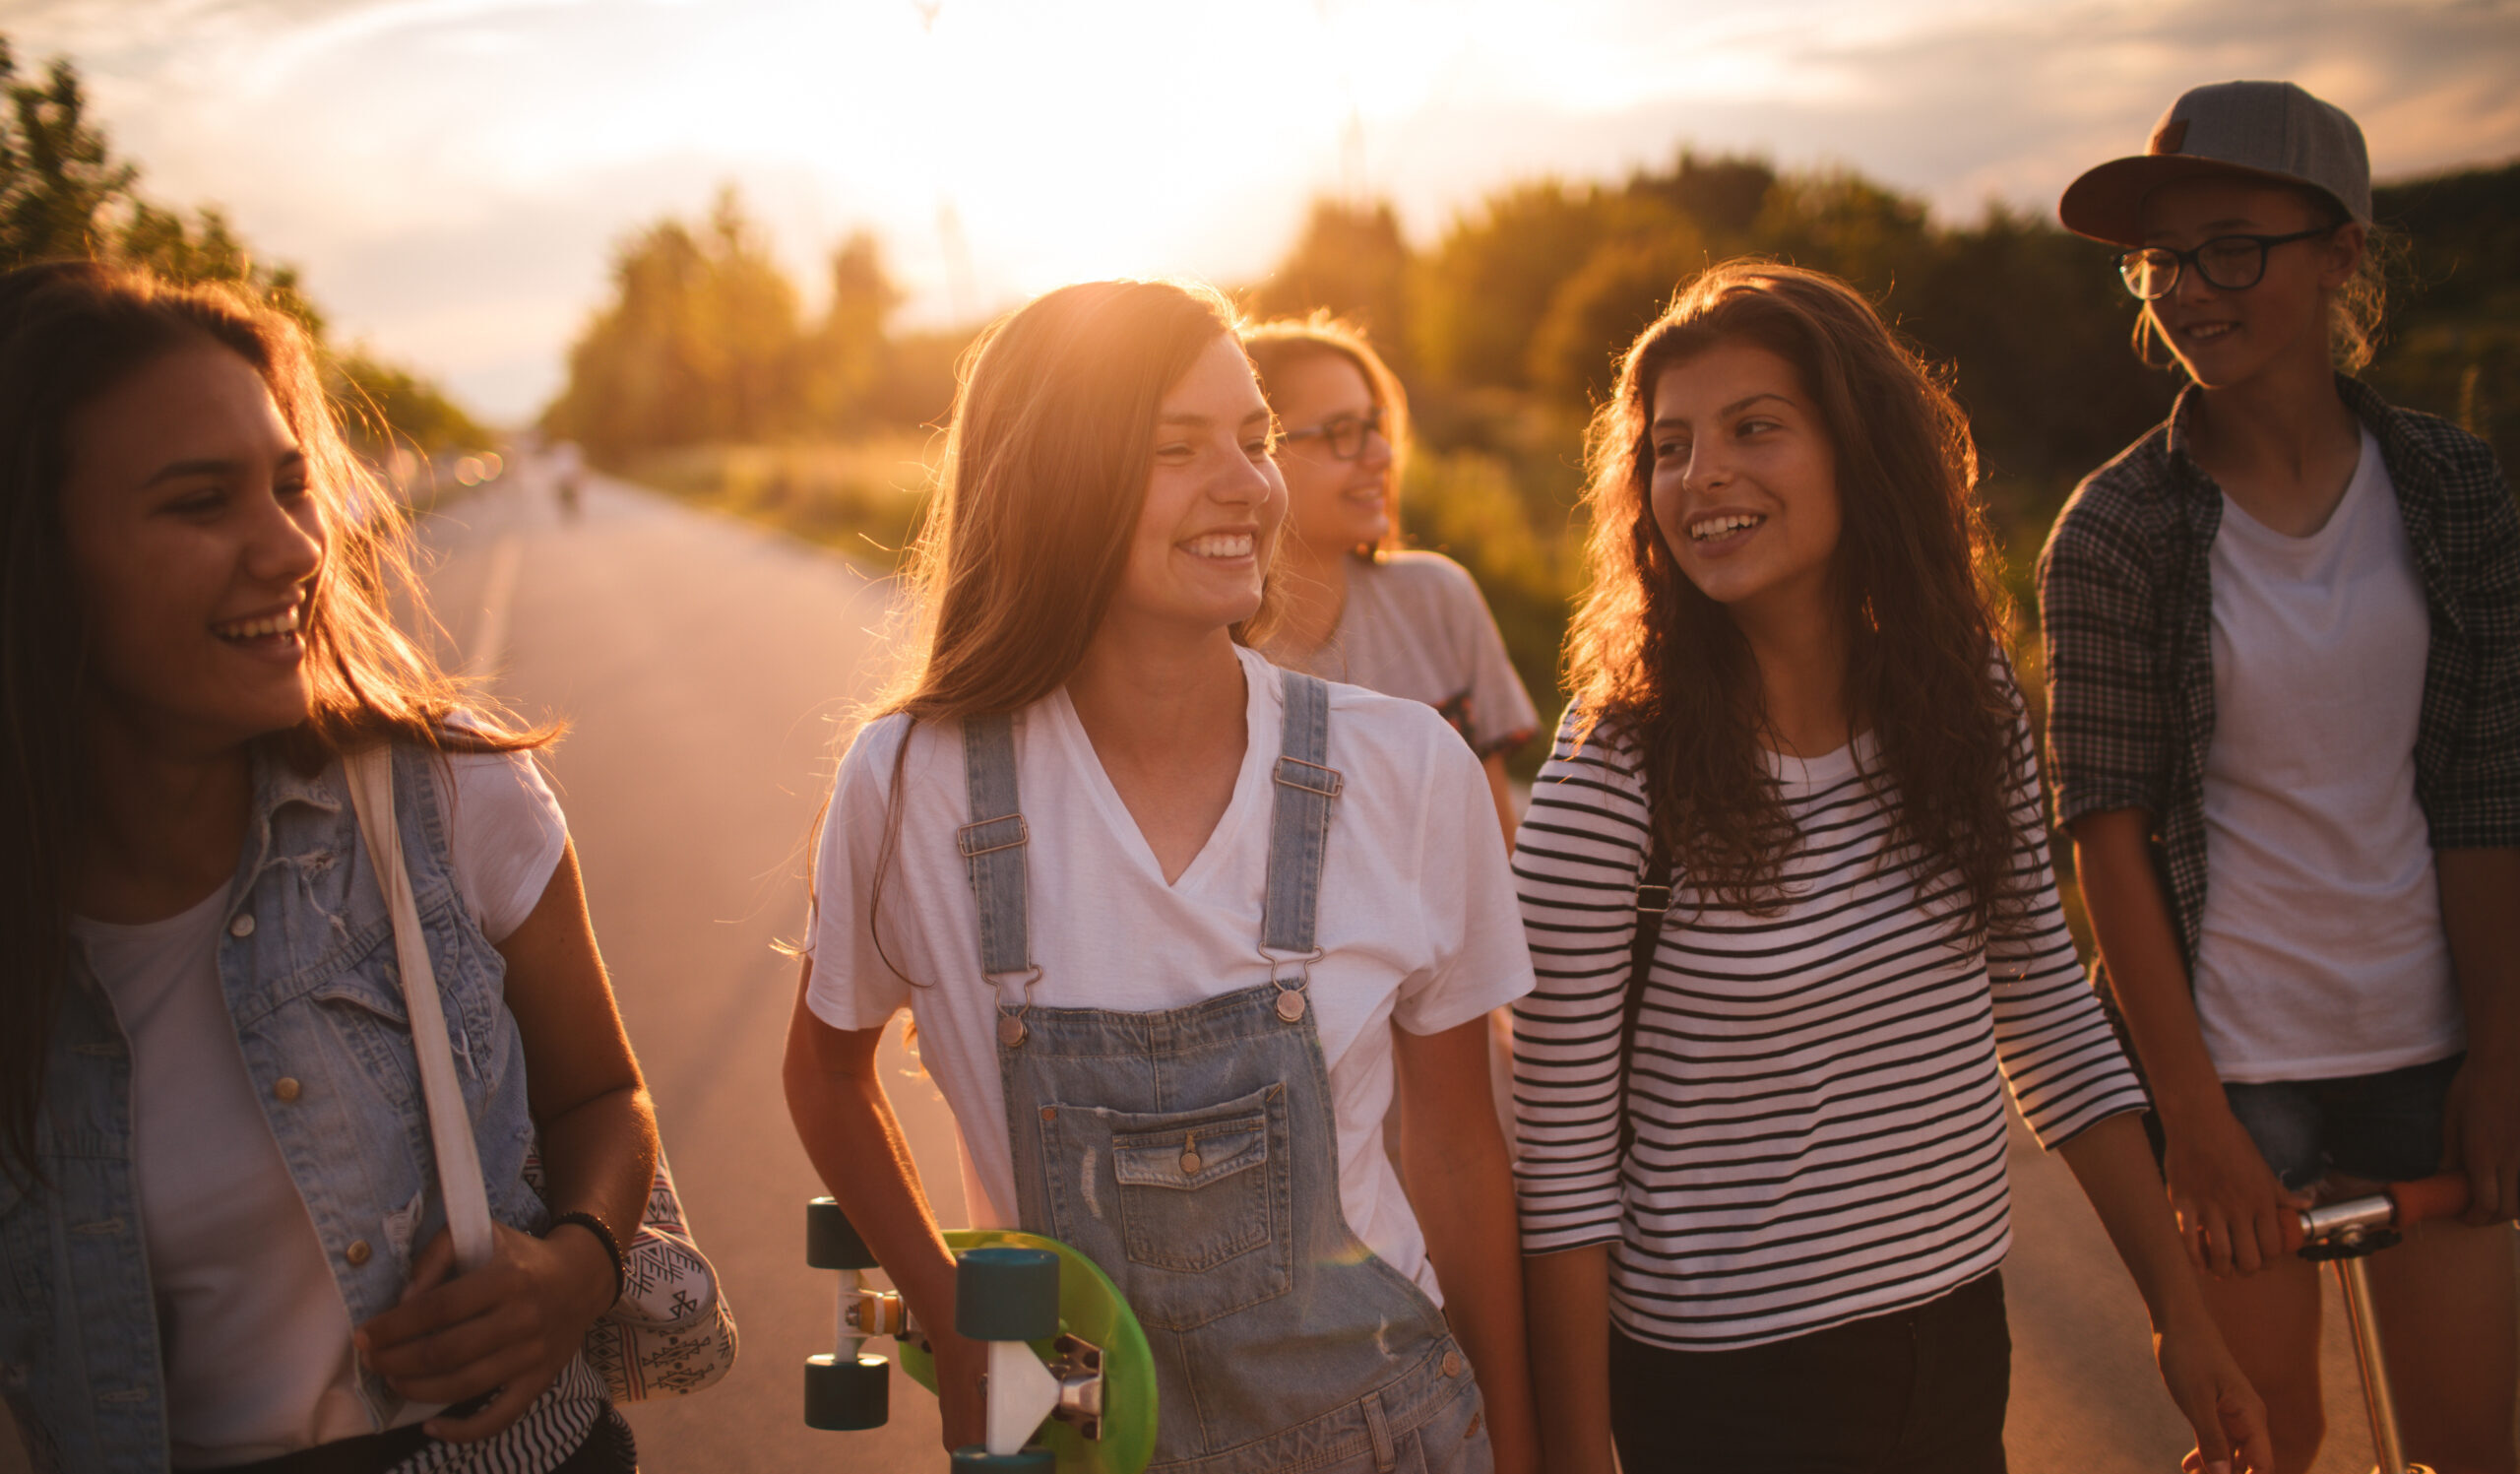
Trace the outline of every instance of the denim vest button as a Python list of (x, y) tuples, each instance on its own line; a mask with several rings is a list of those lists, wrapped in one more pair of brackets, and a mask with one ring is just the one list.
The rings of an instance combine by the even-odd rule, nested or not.
[(273, 1086), (273, 1095), (283, 1103), (293, 1103), (301, 1096), (302, 1088), (299, 1081), (293, 1077), (282, 1077)]
[(1458, 1378), (1464, 1369), (1463, 1360), (1457, 1351), (1448, 1350), (1444, 1355), (1441, 1362), (1441, 1370), (1446, 1378)]
[(346, 1260), (352, 1266), (363, 1266), (372, 1256), (371, 1247), (366, 1240), (357, 1240), (349, 1244), (345, 1251)]
[(230, 935), (239, 938), (249, 937), (255, 929), (256, 924), (254, 916), (250, 913), (240, 913), (232, 919), (227, 929)]

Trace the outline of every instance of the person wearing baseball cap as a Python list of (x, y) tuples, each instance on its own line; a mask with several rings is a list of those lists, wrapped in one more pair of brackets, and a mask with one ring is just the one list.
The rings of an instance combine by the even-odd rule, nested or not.
[(2514, 1469), (2515, 1296), (2508, 1220), (2520, 1213), (2520, 514), (2488, 447), (2440, 418), (2392, 407), (2352, 374), (2369, 360), (2380, 302), (2367, 151), (2352, 117), (2291, 83), (2242, 81), (2191, 89), (2155, 123), (2142, 153), (2092, 167), (2063, 192), (2058, 215), (2068, 229), (2124, 247), (2117, 269), (2140, 308), (2138, 352), (2158, 340), (2189, 381), (2165, 422), (2083, 481), (2060, 515), (2040, 560), (2052, 785), (2114, 999), (2147, 1074), (2165, 1176), (2210, 1309), (2268, 1409), (2279, 1470), (2307, 1470), (2323, 1439), (2315, 1267), (2296, 1256), (2300, 1206), (2445, 1170), (2470, 1179), (2468, 1222), (2425, 1225), (2371, 1266), (2377, 1313), (2408, 1450), (2444, 1471)]

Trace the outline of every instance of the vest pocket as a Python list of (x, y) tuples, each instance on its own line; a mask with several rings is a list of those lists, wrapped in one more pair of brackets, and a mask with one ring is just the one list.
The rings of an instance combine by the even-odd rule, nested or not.
[(1181, 1330), (1200, 1325), (1285, 1293), (1291, 1285), (1290, 1158), (1284, 1085), (1273, 1084), (1244, 1097), (1193, 1111), (1157, 1114), (1095, 1112), (1109, 1128), (1109, 1155), (1124, 1252), (1130, 1266), (1124, 1287), (1139, 1317), (1148, 1323)]

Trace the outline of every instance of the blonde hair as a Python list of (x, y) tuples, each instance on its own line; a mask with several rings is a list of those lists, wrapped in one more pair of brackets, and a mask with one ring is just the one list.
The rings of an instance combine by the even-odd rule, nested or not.
[(1343, 358), (1357, 368), (1383, 420), (1382, 433), (1391, 447), (1392, 459), (1385, 504), (1390, 524), (1380, 541), (1352, 549), (1359, 555), (1375, 562), (1403, 547), (1400, 501), (1410, 445), (1407, 394), (1397, 377), (1370, 345), (1363, 328), (1319, 309), (1303, 318), (1278, 318), (1247, 326), (1241, 332), (1242, 347), (1252, 362), (1264, 395), (1271, 395), (1271, 379), (1298, 363), (1325, 357)]

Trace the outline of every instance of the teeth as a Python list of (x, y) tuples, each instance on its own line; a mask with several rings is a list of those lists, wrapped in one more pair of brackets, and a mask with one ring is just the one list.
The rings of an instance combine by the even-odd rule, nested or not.
[(298, 607), (292, 606), (281, 613), (257, 619), (245, 620), (214, 626), (214, 632), (223, 638), (239, 640), (289, 633), (298, 630), (300, 622)]
[(1705, 519), (1690, 525), (1688, 530), (1691, 541), (1705, 541), (1725, 536), (1736, 531), (1760, 525), (1765, 519), (1761, 515), (1735, 514)]
[(1254, 538), (1249, 533), (1206, 535), (1189, 541), (1183, 546), (1195, 556), (1215, 558), (1237, 558), (1251, 555), (1254, 548)]

